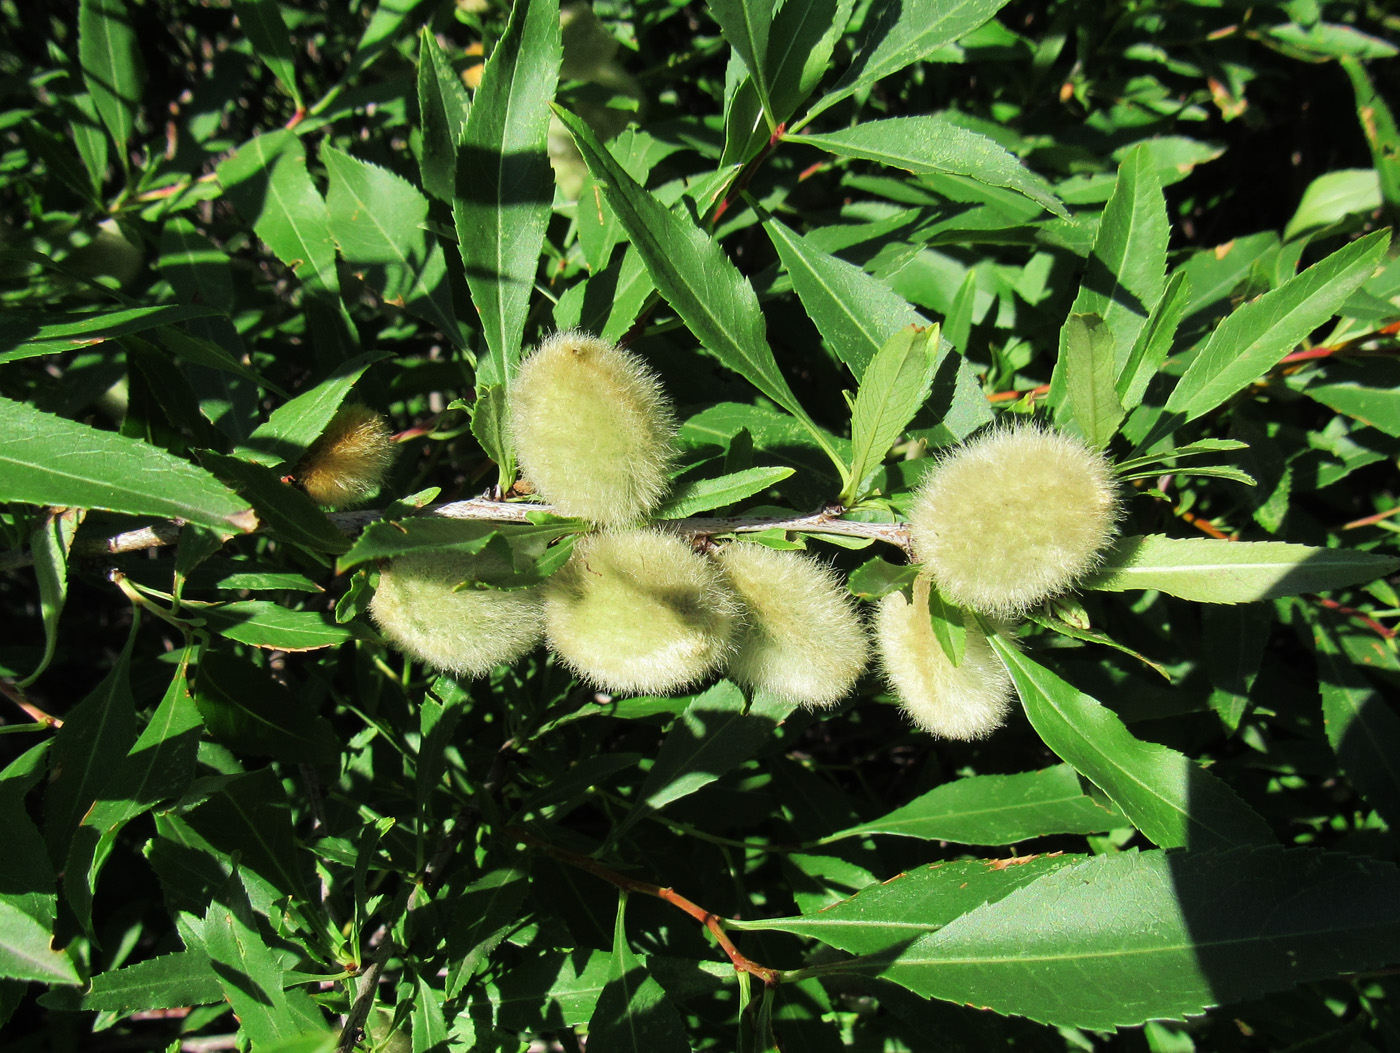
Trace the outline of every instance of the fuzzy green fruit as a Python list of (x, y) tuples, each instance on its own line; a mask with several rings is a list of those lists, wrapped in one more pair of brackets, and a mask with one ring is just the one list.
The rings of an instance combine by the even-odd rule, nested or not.
[(869, 654), (868, 637), (851, 597), (837, 574), (816, 559), (788, 551), (777, 551), (758, 544), (737, 542), (725, 546), (714, 557), (747, 611), (746, 623), (740, 634), (737, 650), (728, 667), (733, 679), (789, 702), (810, 706), (829, 706), (846, 695), (864, 670)]
[(476, 555), (437, 551), (407, 554), (396, 558), (380, 569), (380, 581), (368, 609), (386, 637), (400, 650), (430, 666), (466, 678), (483, 675), (497, 665), (513, 661), (531, 649), (543, 635), (542, 599), (538, 588), (511, 590), (467, 588), (453, 591), (458, 584), (510, 571), (502, 558), (489, 551)]
[(614, 527), (633, 524), (654, 508), (668, 492), (670, 468), (675, 455), (673, 414), (657, 378), (636, 355), (574, 329), (551, 336), (523, 362), (508, 394), (510, 435), (525, 476), (560, 515), (581, 517), (599, 525)]
[(1076, 438), (1048, 428), (1023, 424), (989, 430), (942, 457), (922, 481), (909, 514), (909, 527), (915, 558), (929, 567), (944, 597), (955, 603), (997, 617), (1010, 618), (1069, 588), (1097, 564), (1116, 529), (1118, 503), (1113, 470), (1104, 455)]
[(568, 564), (544, 583), (547, 644), (577, 676), (605, 690), (621, 693), (669, 693), (694, 683), (716, 670), (730, 657), (741, 609), (718, 568), (678, 536), (649, 529), (590, 535), (577, 543)]
[(912, 604), (900, 590), (882, 598), (874, 621), (882, 667), (902, 707), (916, 725), (938, 737), (971, 741), (988, 735), (1003, 724), (1010, 708), (1012, 681), (980, 630), (968, 623), (964, 659), (955, 668), (933, 632), (929, 610), (930, 580), (923, 574), (915, 582)]

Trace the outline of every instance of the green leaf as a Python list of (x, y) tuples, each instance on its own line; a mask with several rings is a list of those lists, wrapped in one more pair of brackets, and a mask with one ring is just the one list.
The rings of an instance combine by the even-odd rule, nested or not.
[(769, 33), (773, 19), (774, 0), (711, 0), (708, 8), (711, 15), (719, 24), (724, 36), (744, 64), (752, 81), (760, 107), (770, 130), (775, 126), (778, 120), (774, 113), (768, 70)]
[(1161, 368), (1171, 349), (1178, 328), (1189, 304), (1191, 295), (1190, 281), (1185, 271), (1178, 270), (1169, 279), (1161, 296), (1150, 312), (1147, 322), (1141, 329), (1119, 373), (1116, 388), (1122, 406), (1127, 409), (1136, 408), (1141, 402), (1148, 385)]
[(226, 534), (250, 532), (258, 523), (249, 505), (204, 471), (156, 447), (48, 414), (23, 404), (0, 398), (0, 490), (9, 500), (66, 508), (97, 508), (130, 514), (182, 519)]
[(224, 993), (207, 955), (200, 948), (163, 955), (117, 969), (113, 969), (93, 977), (89, 990), (82, 996), (82, 1010), (101, 1010), (121, 1012), (214, 1004), (223, 1001)]
[(548, 954), (510, 969), (487, 989), (496, 1008), (498, 1025), (511, 1030), (546, 1030), (554, 1027), (587, 1023), (609, 978), (613, 956), (600, 950), (580, 949), (574, 952), (557, 952)]
[(228, 882), (218, 898), (210, 904), (203, 920), (203, 948), (213, 963), (225, 997), (239, 1018), (241, 1031), (255, 1047), (298, 1038), (322, 1021), (321, 1012), (306, 991), (296, 988), (284, 989), (285, 970), (274, 951), (266, 943), (245, 892), (236, 877)]
[(716, 478), (691, 481), (679, 484), (653, 514), (657, 519), (681, 519), (702, 512), (735, 504), (755, 495), (760, 494), (793, 475), (794, 469), (786, 467), (755, 467)]
[(1055, 853), (996, 860), (967, 859), (926, 865), (898, 875), (800, 917), (725, 922), (727, 928), (742, 930), (777, 930), (817, 939), (831, 946), (855, 954), (875, 954), (893, 947), (902, 947), (987, 903), (998, 901), (1019, 888), (1080, 861), (1085, 857)]
[(743, 691), (730, 681), (724, 679), (694, 699), (676, 721), (662, 743), (655, 762), (642, 785), (635, 804), (614, 836), (619, 837), (641, 819), (660, 810), (670, 803), (698, 791), (752, 757), (796, 706), (760, 695), (747, 703)]
[(1135, 738), (1115, 714), (994, 634), (987, 637), (1008, 668), (1032, 725), (1049, 748), (1098, 786), (1143, 834), (1161, 847), (1218, 848), (1242, 843), (1269, 843), (1274, 837), (1265, 822), (1224, 783), (1184, 755), (1167, 747)]
[(507, 29), (490, 55), (466, 123), (462, 148), (458, 153), (453, 213), (471, 298), (479, 312), (489, 354), (478, 363), (478, 385), (507, 384), (521, 353), (524, 328), (545, 232), (551, 212), (553, 181), (546, 148), (550, 103), (556, 90), (561, 54), (558, 0), (525, 0), (513, 6)]
[(945, 655), (955, 668), (961, 665), (966, 652), (966, 632), (965, 615), (961, 608), (947, 601), (935, 584), (930, 583), (928, 609), (932, 631)]
[(430, 28), (426, 26), (421, 30), (418, 62), (417, 91), (422, 137), (419, 165), (423, 189), (439, 200), (450, 203), (454, 195), (457, 152), (464, 139), (467, 116), (470, 111), (470, 101), (460, 80), (454, 72)]
[(255, 55), (264, 63), (291, 97), (298, 110), (304, 108), (297, 85), (295, 71), (295, 56), (291, 37), (276, 0), (234, 0), (233, 5), (241, 29), (246, 35)]
[(1099, 570), (1082, 587), (1115, 593), (1132, 589), (1153, 589), (1196, 602), (1239, 603), (1328, 590), (1378, 579), (1400, 569), (1400, 558), (1347, 549), (1329, 549), (1279, 542), (1236, 542), (1204, 538), (1176, 539), (1158, 535), (1122, 537), (1112, 546)]
[(571, 134), (660, 292), (704, 346), (726, 366), (741, 374), (763, 393), (798, 419), (843, 473), (844, 461), (824, 434), (801, 407), (778, 366), (766, 339), (765, 322), (753, 289), (716, 242), (681, 213), (667, 210), (655, 197), (636, 184), (580, 118), (556, 106), (555, 112)]
[(871, 361), (888, 339), (890, 333), (904, 327), (929, 325), (928, 321), (885, 283), (846, 261), (822, 251), (762, 210), (759, 215), (802, 304), (815, 326), (859, 382)]
[(871, 360), (862, 377), (852, 412), (851, 468), (846, 490), (838, 500), (849, 506), (860, 498), (867, 480), (883, 461), (886, 454), (928, 398), (939, 357), (940, 329), (936, 325), (926, 328), (904, 327), (890, 337)]
[(1341, 650), (1326, 626), (1313, 622), (1314, 649), (1318, 664), (1318, 679), (1327, 738), (1343, 771), (1393, 831), (1400, 828), (1400, 719), (1377, 688), (1364, 677)]
[(1309, 397), (1338, 412), (1356, 419), (1389, 435), (1400, 437), (1400, 363), (1382, 359), (1370, 359), (1352, 363), (1332, 362), (1328, 364), (1323, 382), (1310, 384), (1303, 390)]
[(1122, 378), (1133, 349), (1154, 305), (1160, 303), (1164, 293), (1168, 241), (1170, 232), (1165, 199), (1147, 147), (1141, 145), (1131, 151), (1121, 165), (1114, 186), (1099, 222), (1086, 272), (1070, 313), (1099, 315), (1113, 335), (1112, 355), (1113, 375)]
[(1179, 415), (1184, 423), (1211, 411), (1273, 367), (1316, 328), (1336, 313), (1351, 294), (1369, 278), (1389, 243), (1389, 232), (1379, 230), (1343, 248), (1286, 281), (1277, 288), (1238, 308), (1214, 330), (1204, 348), (1197, 352), (1167, 401), (1166, 412)]
[(412, 1053), (444, 1053), (448, 1048), (449, 1037), (440, 994), (430, 986), (422, 975), (416, 977), (416, 994), (411, 1015), (411, 1031)]
[(56, 876), (42, 837), (26, 807), (26, 799), (47, 773), (51, 739), (41, 742), (20, 754), (0, 772), (0, 832), (7, 847), (7, 864), (0, 872), (0, 895), (7, 903), (34, 918), (51, 930), (57, 910)]
[(373, 351), (344, 361), (324, 380), (280, 406), (270, 414), (268, 420), (258, 426), (235, 454), (244, 459), (272, 467), (298, 459), (326, 427), (355, 383), (369, 366), (387, 356), (384, 351)]
[(1350, 216), (1371, 213), (1383, 204), (1379, 175), (1375, 168), (1337, 170), (1325, 173), (1312, 181), (1305, 190), (1294, 213), (1284, 228), (1284, 239), (1291, 240), (1305, 234), (1315, 233)]
[(289, 764), (333, 765), (339, 754), (339, 741), (327, 720), (315, 712), (306, 698), (300, 698), (251, 662), (207, 648), (198, 663), (194, 698), (211, 738), (243, 753), (268, 756)]
[(254, 230), (276, 256), (313, 290), (338, 294), (339, 284), (335, 266), (335, 249), (327, 206), (307, 172), (304, 146), (292, 131), (278, 130), (256, 136), (216, 168), (218, 179), (238, 211), (253, 223)]
[(472, 434), (481, 445), (484, 452), (500, 468), (498, 483), (503, 492), (509, 488), (515, 477), (515, 459), (509, 431), (509, 414), (507, 398), (507, 388), (503, 385), (490, 385), (480, 389), (470, 411), (470, 426)]
[[(39, 319), (12, 318), (0, 331), (0, 347), (6, 348), (0, 355), (0, 362), (14, 361), (89, 347), (162, 326), (219, 315), (219, 311), (209, 306), (166, 305), (131, 307), (84, 315), (57, 322), (43, 322)], [(7, 338), (6, 333), (24, 336), (20, 341)]]
[[(253, 772), (229, 777), (204, 790), (210, 795), (184, 814), (184, 825), (224, 856), (238, 855), (245, 880), (250, 872), (263, 880), (274, 892), (290, 898), (289, 908), (294, 915), (302, 913), (311, 905), (300, 868), (302, 859), (292, 827), (291, 812), (281, 780), (272, 768), (265, 767)], [(204, 846), (200, 854), (208, 854), (208, 846)]]
[(866, 601), (875, 601), (899, 589), (911, 587), (922, 568), (916, 564), (892, 564), (880, 557), (873, 557), (848, 575), (847, 586), (853, 596)]
[(659, 983), (651, 977), (643, 964), (627, 947), (624, 920), (625, 893), (620, 895), (614, 930), (614, 944), (607, 985), (603, 988), (588, 1024), (588, 1044), (593, 1053), (689, 1053), (685, 1023)]
[(283, 482), (277, 473), (260, 464), (206, 451), (199, 456), (212, 472), (236, 491), (253, 506), (261, 522), (274, 537), (303, 546), (313, 551), (337, 554), (349, 550), (350, 540), (305, 493)]
[(336, 646), (357, 635), (352, 628), (336, 624), (331, 614), (319, 611), (295, 611), (269, 601), (245, 600), (202, 609), (198, 612), (211, 630), (231, 639), (257, 647), (290, 651), (305, 651)]
[(930, 53), (970, 32), (988, 20), (1005, 4), (1005, 0), (906, 0), (898, 4), (881, 5), (867, 21), (867, 29), (859, 45), (857, 53), (841, 80), (810, 109), (804, 123), (837, 103), (920, 60)]
[(155, 713), (127, 755), (119, 760), (95, 803), (83, 817), (75, 835), (71, 840), (64, 865), (64, 894), (85, 931), (92, 933), (92, 902), (98, 878), (122, 829), (161, 800), (176, 797), (183, 793), (193, 779), (202, 722), (188, 688), (185, 665), (189, 656), (187, 650)]
[(1176, 1019), (1306, 982), (1390, 964), (1400, 932), (1400, 871), (1388, 863), (1317, 850), (1243, 847), (1227, 851), (1172, 853), (1156, 851), (1102, 855), (1059, 870), (914, 941), (881, 967), (879, 973), (921, 995), (980, 1006), (1050, 1024), (1107, 1030), (1155, 1019)]
[(510, 867), (487, 873), (464, 889), (454, 901), (453, 921), (447, 933), (446, 946), (449, 962), (446, 991), (449, 998), (455, 998), (465, 985), (488, 966), (491, 954), (517, 925), (519, 909), (529, 890), (529, 881), (524, 871)]
[(144, 85), (137, 35), (124, 0), (80, 0), (78, 15), (78, 59), (83, 71), (83, 78), (97, 111), (112, 137), (124, 170), (128, 164), (128, 151), (134, 128), (135, 114), (141, 103)]
[(1079, 430), (1092, 446), (1103, 449), (1113, 437), (1125, 413), (1115, 390), (1114, 335), (1098, 314), (1070, 314), (1063, 329), (1064, 353), (1062, 359), (1068, 407)]
[(969, 776), (943, 784), (897, 810), (823, 838), (821, 843), (870, 834), (884, 834), (977, 845), (1005, 845), (1052, 834), (1096, 834), (1128, 824), (1126, 818), (1084, 794), (1077, 773), (1068, 765), (1060, 765), (1039, 771), (1012, 775)]
[(1355, 56), (1343, 56), (1339, 63), (1350, 80), (1356, 100), (1358, 122), (1369, 146), (1382, 197), (1393, 214), (1400, 210), (1400, 131), (1393, 113), (1385, 99), (1376, 89), (1363, 64)]
[(457, 520), (441, 517), (422, 517), (399, 522), (380, 521), (370, 524), (337, 563), (337, 573), (342, 574), (364, 562), (388, 558), (421, 549), (438, 549), (471, 554), (480, 553), (498, 532), (500, 525), (474, 520)]
[(82, 982), (68, 952), (52, 949), (50, 928), (12, 903), (9, 896), (0, 895), (0, 977), (60, 984), (78, 984)]
[(428, 321), (456, 344), (462, 341), (453, 310), (444, 251), (435, 239), (430, 241), (426, 229), (429, 201), (404, 179), (384, 168), (355, 158), (329, 145), (324, 140), (319, 154), (328, 174), (327, 204), (330, 229), (344, 259), (388, 303), (399, 306)]
[(839, 132), (785, 137), (787, 142), (808, 144), (840, 157), (870, 160), (919, 175), (946, 174), (965, 176), (991, 186), (1008, 188), (1024, 196), (1063, 219), (1070, 215), (1044, 179), (1023, 166), (1017, 158), (991, 139), (937, 116), (914, 116), (864, 122)]
[(68, 853), (70, 840), (84, 816), (112, 782), (135, 737), (135, 706), (130, 683), (130, 660), (140, 618), (135, 618), (125, 646), (113, 667), (93, 691), (67, 714), (62, 727), (58, 729), (49, 757), (50, 779), (46, 794), (45, 837), (52, 860), (60, 866)]
[(45, 637), (44, 651), (37, 667), (29, 676), (17, 683), (20, 688), (25, 687), (37, 680), (52, 660), (57, 642), (57, 625), (67, 597), (67, 573), (68, 557), (76, 531), (86, 513), (81, 509), (45, 509), (29, 538), (38, 582)]

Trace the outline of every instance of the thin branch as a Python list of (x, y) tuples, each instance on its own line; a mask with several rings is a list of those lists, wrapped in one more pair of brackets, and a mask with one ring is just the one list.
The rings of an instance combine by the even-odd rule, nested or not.
[(656, 897), (677, 907), (705, 926), (728, 956), (736, 971), (748, 973), (759, 978), (769, 987), (780, 983), (782, 972), (757, 963), (742, 954), (724, 930), (720, 916), (697, 905), (671, 888), (666, 888), (628, 877), (589, 857), (552, 845), (519, 828), (512, 828), (509, 832), (520, 840), (559, 861), (593, 874), (621, 889)]
[(0, 680), (0, 693), (11, 700), (36, 723), (57, 729), (63, 727), (63, 720), (52, 716), (30, 702), (19, 688), (8, 681)]
[[(903, 524), (858, 522), (842, 519), (840, 510), (834, 506), (811, 515), (791, 517), (747, 517), (658, 520), (654, 525), (694, 538), (723, 534), (781, 530), (865, 538), (893, 545), (908, 554), (910, 550), (907, 530)], [(73, 558), (121, 554), (173, 545), (178, 541), (181, 525), (169, 520), (104, 538), (80, 540), (73, 548)], [(541, 503), (493, 500), (485, 497), (424, 507), (420, 514), (450, 518), (509, 523), (527, 523), (531, 512), (552, 513), (552, 507)], [(384, 517), (382, 509), (330, 513), (329, 519), (339, 528), (352, 535)], [(0, 554), (0, 572), (32, 565), (32, 555), (27, 549)]]

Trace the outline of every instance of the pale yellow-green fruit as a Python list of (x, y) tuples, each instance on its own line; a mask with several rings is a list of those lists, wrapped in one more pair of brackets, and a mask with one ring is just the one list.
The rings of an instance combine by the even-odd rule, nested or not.
[(614, 527), (633, 524), (655, 508), (669, 490), (671, 465), (675, 455), (675, 418), (658, 380), (638, 356), (588, 334), (575, 330), (554, 334), (523, 361), (508, 394), (510, 434), (525, 477), (560, 515), (581, 517), (599, 525)]
[(1003, 724), (1010, 709), (1013, 685), (1006, 669), (979, 630), (972, 623), (967, 625), (965, 654), (962, 662), (955, 668), (933, 632), (929, 610), (929, 577), (922, 574), (915, 582), (912, 604), (900, 590), (881, 599), (874, 625), (883, 670), (902, 708), (917, 726), (934, 735), (954, 740), (973, 740), (986, 737)]
[(384, 417), (362, 405), (348, 402), (339, 408), (324, 431), (308, 449), (294, 471), (295, 478), (312, 500), (321, 505), (339, 508), (359, 503), (374, 495), (381, 487), (398, 454), (392, 431)]
[(745, 623), (727, 671), (736, 681), (786, 701), (813, 707), (832, 705), (848, 694), (866, 666), (870, 649), (866, 630), (839, 576), (818, 560), (792, 551), (777, 551), (755, 543), (735, 542), (724, 547), (713, 556), (746, 609)]
[(694, 683), (720, 668), (731, 655), (742, 609), (715, 564), (694, 552), (687, 540), (649, 528), (590, 535), (578, 541), (567, 565), (545, 582), (545, 619), (547, 644), (577, 676), (600, 688), (617, 693), (667, 694)]
[(386, 638), (401, 651), (434, 668), (465, 679), (485, 674), (497, 665), (512, 662), (531, 649), (543, 635), (543, 602), (538, 587), (514, 590), (468, 588), (453, 591), (458, 584), (509, 572), (505, 559), (489, 551), (477, 555), (440, 551), (400, 555), (381, 568), (379, 583), (368, 609)]
[(915, 558), (928, 567), (944, 597), (955, 603), (995, 617), (1012, 617), (1069, 588), (1095, 566), (1116, 531), (1118, 500), (1112, 467), (1104, 455), (1081, 440), (1044, 426), (1020, 424), (989, 430), (941, 457), (921, 482), (909, 513), (909, 530)]

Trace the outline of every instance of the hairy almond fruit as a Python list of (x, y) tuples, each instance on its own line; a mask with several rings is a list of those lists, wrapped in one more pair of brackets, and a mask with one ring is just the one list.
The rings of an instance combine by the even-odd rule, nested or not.
[(930, 579), (925, 573), (915, 580), (912, 604), (900, 590), (883, 597), (874, 620), (880, 658), (886, 676), (901, 706), (916, 725), (935, 736), (962, 741), (986, 737), (1003, 724), (1011, 705), (1012, 683), (1009, 674), (979, 629), (968, 623), (963, 661), (954, 667), (933, 631), (929, 611)]
[(657, 378), (638, 356), (581, 331), (572, 330), (552, 335), (523, 361), (509, 391), (509, 431), (525, 478), (561, 515), (581, 517), (601, 526), (616, 527), (635, 523), (656, 507), (670, 489), (670, 468), (675, 456), (673, 412)]
[(334, 508), (346, 507), (366, 500), (379, 490), (393, 465), (398, 453), (391, 429), (383, 416), (360, 404), (346, 403), (339, 408), (323, 432), (308, 449), (294, 471), (294, 476), (305, 492), (318, 504)]
[(748, 613), (727, 671), (736, 681), (790, 702), (813, 707), (832, 705), (848, 694), (867, 664), (870, 649), (866, 630), (839, 575), (812, 557), (741, 541), (727, 545), (713, 556)]
[(996, 617), (1012, 618), (1070, 587), (1096, 566), (1116, 530), (1118, 499), (1112, 467), (1104, 455), (1077, 438), (1035, 424), (1021, 424), (989, 430), (942, 456), (920, 483), (908, 518), (915, 559), (927, 565), (944, 597), (957, 604)]
[(465, 678), (483, 675), (497, 665), (512, 662), (531, 649), (543, 636), (543, 606), (539, 589), (456, 588), (459, 584), (510, 570), (500, 556), (488, 551), (476, 555), (436, 551), (403, 554), (380, 568), (379, 583), (368, 609), (386, 638), (400, 650), (434, 668)]
[(669, 693), (692, 684), (720, 668), (732, 653), (742, 609), (717, 567), (678, 536), (650, 528), (596, 534), (580, 539), (566, 565), (544, 583), (546, 643), (576, 675), (601, 689), (619, 693)]

